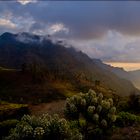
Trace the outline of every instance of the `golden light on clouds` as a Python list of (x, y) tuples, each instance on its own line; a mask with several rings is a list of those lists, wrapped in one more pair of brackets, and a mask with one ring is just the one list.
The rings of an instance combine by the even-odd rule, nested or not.
[(140, 68), (140, 63), (131, 63), (117, 62), (103, 62), (105, 63), (112, 66), (117, 67), (124, 68), (124, 70), (128, 71), (139, 70)]
[(10, 28), (16, 28), (16, 24), (15, 24), (11, 21), (7, 19), (1, 18), (0, 19), (0, 26), (2, 26)]
[(22, 3), (20, 4), (25, 5), (29, 3), (34, 3), (38, 1), (35, 0), (17, 0), (17, 2)]

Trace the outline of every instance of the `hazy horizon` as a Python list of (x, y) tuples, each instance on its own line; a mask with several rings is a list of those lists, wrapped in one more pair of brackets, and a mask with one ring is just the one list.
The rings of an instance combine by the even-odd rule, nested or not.
[(104, 62), (104, 63), (115, 67), (119, 67), (122, 68), (127, 71), (131, 71), (140, 70), (140, 62)]

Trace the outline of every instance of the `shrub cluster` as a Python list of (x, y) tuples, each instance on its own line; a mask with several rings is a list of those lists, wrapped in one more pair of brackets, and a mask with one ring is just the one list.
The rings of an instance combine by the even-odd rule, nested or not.
[(89, 89), (88, 93), (80, 93), (69, 98), (67, 98), (64, 112), (68, 121), (65, 119), (61, 118), (57, 115), (56, 114), (52, 116), (45, 114), (38, 117), (35, 116), (25, 115), (21, 118), (21, 121), (17, 124), (15, 128), (10, 131), (10, 135), (4, 139), (7, 140), (47, 140), (45, 139), (52, 140), (80, 140), (85, 139), (83, 140), (102, 139), (107, 139), (109, 135), (107, 135), (111, 132), (114, 125), (120, 126), (124, 126), (128, 124), (132, 124), (139, 121), (140, 123), (140, 117), (137, 116), (126, 112), (120, 112), (117, 116), (116, 113), (116, 108), (114, 105), (112, 97), (108, 99), (103, 97), (102, 93), (97, 93), (93, 90)]
[(119, 112), (117, 117), (116, 124), (116, 125), (121, 127), (134, 125), (135, 124), (140, 123), (140, 116), (138, 116), (134, 114), (132, 114), (128, 112), (122, 112), (124, 111), (120, 112)]
[(72, 96), (74, 97), (67, 98), (66, 102), (66, 106), (65, 113), (66, 117), (71, 120), (77, 120), (79, 123), (80, 126), (80, 119), (84, 119), (86, 123), (85, 125), (86, 129), (86, 130), (83, 131), (89, 133), (90, 131), (94, 132), (97, 131), (98, 133), (102, 131), (103, 132), (104, 132), (108, 129), (111, 128), (116, 120), (116, 108), (117, 107), (113, 106), (113, 102), (112, 98), (107, 99), (103, 99), (103, 95), (100, 93), (98, 94), (94, 92), (94, 91), (90, 89), (88, 92), (89, 93), (81, 93), (78, 95)]
[(16, 128), (12, 129), (10, 135), (4, 139), (7, 140), (47, 140), (45, 139), (54, 140), (65, 140), (63, 139), (70, 140), (81, 140), (82, 138), (82, 136), (77, 129), (71, 129), (69, 123), (65, 119), (61, 119), (56, 115), (51, 116), (47, 114), (45, 114), (39, 117), (32, 116), (26, 115), (23, 116), (21, 120), (17, 125)]
[(18, 120), (14, 119), (10, 119), (12, 120), (7, 120), (0, 122), (0, 138), (1, 140), (2, 136), (4, 136), (8, 135), (8, 133), (10, 129), (15, 127), (18, 122)]

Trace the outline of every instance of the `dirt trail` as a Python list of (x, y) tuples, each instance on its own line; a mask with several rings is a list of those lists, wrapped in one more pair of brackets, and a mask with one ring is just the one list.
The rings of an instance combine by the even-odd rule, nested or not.
[(55, 101), (48, 103), (42, 103), (38, 105), (30, 105), (29, 108), (32, 115), (40, 115), (45, 113), (54, 114), (56, 113), (60, 115), (61, 116), (63, 116), (63, 112), (65, 104), (65, 100), (58, 100), (60, 101)]

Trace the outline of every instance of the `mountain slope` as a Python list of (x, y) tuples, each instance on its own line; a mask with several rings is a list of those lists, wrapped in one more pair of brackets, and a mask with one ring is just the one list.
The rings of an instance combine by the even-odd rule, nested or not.
[(131, 75), (131, 77), (129, 76), (131, 81), (132, 81), (137, 88), (140, 89), (140, 70), (136, 70), (134, 71), (129, 71), (129, 75)]
[[(109, 70), (104, 68), (105, 64), (101, 63), (100, 66), (96, 59), (91, 59), (85, 54), (72, 48), (66, 48), (59, 43), (55, 43), (46, 37), (42, 37), (26, 33), (17, 34), (5, 33), (0, 36), (0, 66), (20, 70), (18, 69), (23, 69), (24, 65), (24, 70), (27, 69), (29, 75), (33, 78), (43, 79), (43, 87), (46, 87), (45, 83), (49, 81), (59, 81), (59, 83), (63, 83), (68, 82), (73, 88), (75, 91), (76, 89), (80, 90), (86, 87), (90, 88), (95, 86), (95, 81), (99, 82), (101, 87), (104, 87), (112, 92), (121, 96), (125, 96), (129, 95), (133, 92), (139, 92), (133, 85), (130, 81), (121, 78)], [(46, 94), (46, 88), (44, 94)]]
[(107, 70), (113, 73), (119, 77), (130, 81), (133, 83), (136, 88), (140, 89), (140, 70), (130, 71), (126, 71), (122, 68), (116, 67), (114, 67), (110, 65), (103, 64), (100, 60), (96, 60), (96, 64), (103, 69)]

